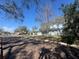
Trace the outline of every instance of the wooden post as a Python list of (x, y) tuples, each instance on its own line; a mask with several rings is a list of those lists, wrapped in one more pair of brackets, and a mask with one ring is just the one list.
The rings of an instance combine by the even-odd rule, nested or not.
[(3, 59), (3, 38), (0, 38), (1, 42), (1, 59)]

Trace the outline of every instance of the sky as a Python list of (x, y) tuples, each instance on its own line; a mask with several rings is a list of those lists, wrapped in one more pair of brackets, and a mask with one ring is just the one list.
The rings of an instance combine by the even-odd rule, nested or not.
[[(17, 22), (11, 19), (7, 18), (7, 15), (4, 15), (4, 13), (3, 11), (0, 12), (1, 13), (0, 15), (0, 28), (2, 28), (6, 31), (8, 31), (12, 32), (19, 26), (24, 25), (22, 26), (27, 26), (27, 28), (31, 30), (33, 26), (34, 27), (35, 26), (39, 28), (40, 27), (39, 23), (35, 21), (35, 17), (36, 13), (34, 7), (32, 5), (31, 9), (27, 10), (24, 11), (25, 18), (22, 20), (24, 20), (23, 24), (22, 22)], [(59, 0), (55, 1), (52, 7), (54, 14), (56, 17), (61, 16), (63, 16), (63, 14), (61, 10), (59, 10), (60, 7), (62, 3), (64, 4), (68, 4), (73, 2), (75, 0)], [(3, 12), (2, 14), (1, 12)], [(18, 1), (19, 1), (20, 0), (18, 0)]]

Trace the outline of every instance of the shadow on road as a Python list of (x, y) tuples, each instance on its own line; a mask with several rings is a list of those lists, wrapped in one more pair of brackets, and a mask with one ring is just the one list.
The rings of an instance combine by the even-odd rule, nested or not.
[[(42, 42), (40, 41), (30, 40), (29, 40), (22, 41), (25, 43), (21, 44), (17, 44), (13, 43), (14, 44), (16, 45), (11, 46), (13, 45), (10, 45), (5, 49), (9, 48), (7, 53), (4, 57), (4, 59), (79, 59), (79, 49), (77, 48), (70, 47), (56, 44), (52, 43), (51, 44)], [(50, 48), (46, 48), (49, 46), (50, 46)], [(16, 42), (21, 42), (19, 41), (18, 41)]]

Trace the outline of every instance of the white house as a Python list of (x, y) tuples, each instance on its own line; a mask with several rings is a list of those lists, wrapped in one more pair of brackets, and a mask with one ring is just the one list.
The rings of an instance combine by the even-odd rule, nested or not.
[(56, 24), (52, 26), (50, 24), (50, 29), (48, 33), (48, 35), (53, 35), (51, 36), (57, 35), (55, 36), (60, 35), (61, 35), (63, 26), (62, 24), (56, 25)]
[[(46, 30), (42, 31), (45, 32), (42, 34), (55, 35), (61, 35), (63, 27), (63, 25), (65, 21), (66, 20), (62, 17), (58, 17), (54, 19), (49, 21), (49, 22), (42, 25), (41, 28)], [(45, 26), (48, 25), (48, 27)]]
[(37, 32), (37, 35), (42, 35), (42, 32)]

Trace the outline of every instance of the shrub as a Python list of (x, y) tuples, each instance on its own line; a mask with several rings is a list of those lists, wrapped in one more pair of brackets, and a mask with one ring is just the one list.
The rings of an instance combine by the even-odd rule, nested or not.
[(73, 44), (75, 40), (75, 37), (73, 36), (62, 36), (62, 40), (61, 41), (69, 44)]

